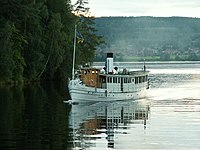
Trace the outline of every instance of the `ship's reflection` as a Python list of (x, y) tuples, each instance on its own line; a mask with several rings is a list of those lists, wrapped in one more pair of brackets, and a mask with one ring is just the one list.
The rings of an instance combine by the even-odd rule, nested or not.
[(107, 147), (108, 148), (114, 148), (115, 143), (114, 138), (116, 134), (127, 134), (130, 127), (130, 125), (139, 124), (146, 128), (146, 122), (148, 119), (149, 111), (150, 109), (148, 103), (144, 100), (140, 100), (136, 101), (116, 102), (102, 102), (90, 104), (86, 103), (81, 104), (77, 105), (72, 105), (70, 116), (70, 127), (73, 133), (73, 147), (82, 149), (92, 147), (97, 147), (97, 145), (103, 148)]

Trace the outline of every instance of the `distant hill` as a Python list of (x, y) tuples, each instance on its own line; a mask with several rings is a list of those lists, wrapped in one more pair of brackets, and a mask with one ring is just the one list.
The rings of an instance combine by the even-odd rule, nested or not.
[(96, 60), (100, 60), (103, 59), (101, 53), (106, 53), (107, 51), (111, 51), (115, 53), (118, 57), (116, 58), (119, 60), (143, 60), (144, 58), (148, 60), (200, 60), (200, 18), (172, 17), (103, 17), (101, 18), (96, 18), (95, 21), (97, 30), (99, 35), (102, 35), (105, 39), (106, 45), (102, 45), (98, 50)]

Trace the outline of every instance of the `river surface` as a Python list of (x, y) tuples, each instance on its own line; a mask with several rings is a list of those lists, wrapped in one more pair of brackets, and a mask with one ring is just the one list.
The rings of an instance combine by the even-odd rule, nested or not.
[[(84, 103), (77, 105), (70, 105), (63, 102), (70, 99), (67, 90), (66, 83), (50, 83), (29, 85), (21, 87), (6, 87), (0, 88), (0, 150), (60, 150), (83, 149), (97, 149), (101, 150), (108, 149), (130, 150), (135, 149), (181, 149), (196, 149), (200, 149), (200, 62), (146, 62), (146, 67), (151, 73), (150, 75), (151, 87), (145, 99), (133, 100), (122, 102), (112, 102)], [(142, 69), (143, 63), (126, 62), (128, 63), (115, 63), (114, 65), (121, 69), (125, 67), (132, 69)], [(95, 63), (96, 66), (103, 66), (103, 63)]]

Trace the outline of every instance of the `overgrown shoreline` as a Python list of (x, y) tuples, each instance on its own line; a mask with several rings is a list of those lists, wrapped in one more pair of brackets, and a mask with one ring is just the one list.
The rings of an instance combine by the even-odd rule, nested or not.
[[(84, 41), (80, 42), (77, 38), (76, 60), (76, 64), (82, 64), (85, 62), (89, 62), (93, 61), (94, 55), (96, 48), (102, 41), (102, 37), (96, 35), (96, 30), (94, 26), (94, 18), (87, 15), (85, 10), (89, 9), (84, 5), (85, 0), (77, 1), (76, 5), (72, 6), (70, 0), (58, 0), (54, 1), (50, 0), (42, 1), (41, 0), (35, 1), (28, 1), (22, 0), (18, 1), (12, 0), (11, 1), (3, 0), (0, 3), (1, 8), (0, 11), (0, 54), (0, 84), (8, 84), (13, 85), (23, 83), (28, 83), (33, 81), (54, 80), (61, 80), (66, 78), (68, 74), (71, 74), (74, 34), (75, 23), (77, 26), (77, 30), (84, 37)], [(75, 15), (76, 10), (80, 15)]]

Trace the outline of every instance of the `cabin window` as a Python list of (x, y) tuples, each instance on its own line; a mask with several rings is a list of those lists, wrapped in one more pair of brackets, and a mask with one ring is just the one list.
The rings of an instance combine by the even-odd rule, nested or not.
[(120, 83), (120, 77), (118, 77), (118, 83)]
[(103, 78), (101, 79), (102, 83), (106, 83), (106, 78)]
[(113, 77), (113, 83), (117, 83), (117, 78), (115, 77)]
[(124, 78), (124, 83), (131, 83), (131, 78)]
[[(139, 81), (137, 83), (142, 83), (145, 82), (146, 78), (145, 76), (138, 77)], [(137, 77), (136, 78), (137, 78)]]
[(145, 76), (142, 76), (142, 82), (145, 82)]
[(90, 70), (87, 70), (87, 74), (89, 75), (90, 74)]
[(139, 83), (142, 83), (142, 77), (139, 77)]
[(135, 78), (132, 78), (132, 82), (133, 84), (135, 80), (133, 79)]
[(127, 78), (124, 78), (124, 83), (127, 83)]
[(135, 84), (138, 84), (138, 77), (135, 77)]
[(112, 83), (112, 77), (108, 77), (108, 83)]

